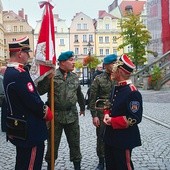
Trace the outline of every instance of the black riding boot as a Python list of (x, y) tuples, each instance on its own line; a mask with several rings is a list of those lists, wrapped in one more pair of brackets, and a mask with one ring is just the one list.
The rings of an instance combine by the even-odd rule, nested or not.
[(81, 170), (81, 162), (73, 162), (74, 166), (74, 170)]
[(99, 158), (99, 163), (95, 170), (104, 170), (104, 158)]

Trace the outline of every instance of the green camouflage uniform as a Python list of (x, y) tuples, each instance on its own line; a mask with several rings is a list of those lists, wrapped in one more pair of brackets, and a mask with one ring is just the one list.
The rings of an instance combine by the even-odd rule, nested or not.
[[(70, 161), (77, 162), (81, 161), (82, 155), (81, 157), (80, 148), (80, 133), (78, 115), (78, 111), (76, 105), (77, 101), (79, 104), (81, 112), (85, 110), (84, 97), (83, 92), (82, 94), (80, 83), (79, 85), (79, 80), (76, 74), (72, 72), (68, 72), (66, 80), (64, 80), (63, 75), (60, 70), (61, 69), (57, 69), (56, 74), (54, 78), (54, 99), (55, 117), (54, 115), (55, 137), (54, 142), (55, 150), (54, 148), (55, 159), (57, 159), (58, 155), (58, 150), (62, 134), (63, 129), (64, 129), (70, 149)], [(49, 82), (46, 77), (45, 80), (40, 82), (37, 87), (40, 94), (44, 94), (45, 92), (50, 91), (50, 86), (48, 82)], [(50, 163), (50, 150), (51, 150), (50, 146), (51, 142), (49, 137), (48, 144), (48, 146), (46, 156), (45, 158), (48, 163)], [(50, 105), (50, 94), (49, 92), (48, 94), (48, 102)]]
[[(109, 98), (111, 91), (111, 90), (115, 83), (115, 81), (112, 81), (110, 78), (110, 74), (106, 72), (103, 73), (95, 77), (94, 81), (92, 82), (90, 94), (90, 109), (92, 117), (98, 117), (100, 121), (100, 126), (96, 128), (97, 142), (97, 146), (96, 150), (97, 152), (97, 156), (100, 158), (104, 158), (104, 146), (103, 139), (102, 139), (105, 126), (103, 122), (103, 116), (104, 118), (103, 111), (101, 110), (96, 110), (95, 107), (95, 103), (97, 99), (109, 99)], [(102, 107), (103, 109), (104, 104), (103, 102), (99, 102), (98, 105), (98, 107)]]

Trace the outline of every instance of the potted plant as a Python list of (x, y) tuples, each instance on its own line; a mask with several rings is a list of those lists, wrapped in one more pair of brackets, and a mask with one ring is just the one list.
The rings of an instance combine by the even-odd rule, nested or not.
[(151, 73), (151, 76), (150, 81), (151, 85), (154, 90), (160, 90), (161, 86), (162, 74), (160, 67), (156, 65), (155, 64)]

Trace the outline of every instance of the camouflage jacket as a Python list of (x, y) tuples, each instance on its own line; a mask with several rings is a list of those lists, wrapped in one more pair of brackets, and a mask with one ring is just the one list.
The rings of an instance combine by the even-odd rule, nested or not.
[[(105, 72), (101, 74), (95, 77), (95, 78), (91, 85), (90, 90), (90, 109), (92, 117), (103, 117), (103, 112), (100, 110), (96, 110), (95, 107), (95, 103), (97, 99), (109, 99), (112, 88), (115, 84), (115, 81), (114, 81), (110, 79), (110, 75), (106, 72)], [(100, 102), (98, 105), (99, 107), (103, 107), (104, 103)]]
[[(54, 102), (55, 116), (57, 116), (57, 120), (61, 123), (65, 123), (65, 124), (74, 122), (78, 117), (78, 113), (76, 105), (78, 101), (78, 103), (81, 111), (84, 111), (85, 109), (84, 96), (81, 90), (81, 88), (78, 77), (77, 76), (75, 73), (71, 72), (68, 73), (67, 76), (66, 80), (64, 80), (63, 75), (59, 69), (56, 70), (56, 74), (54, 77)], [(37, 87), (39, 92), (41, 95), (47, 92), (48, 92), (48, 102), (50, 106), (50, 98), (51, 100), (50, 91), (50, 82), (46, 77), (44, 80), (39, 83)]]

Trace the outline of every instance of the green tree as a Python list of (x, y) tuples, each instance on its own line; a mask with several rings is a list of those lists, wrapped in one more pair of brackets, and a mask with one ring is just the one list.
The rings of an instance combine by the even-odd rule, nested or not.
[(121, 49), (127, 46), (131, 46), (132, 47), (132, 51), (127, 54), (129, 55), (136, 66), (136, 70), (138, 66), (142, 65), (146, 62), (146, 58), (144, 56), (148, 53), (152, 53), (151, 51), (147, 51), (146, 48), (151, 38), (150, 32), (146, 29), (146, 27), (142, 22), (139, 15), (134, 15), (133, 13), (129, 13), (126, 17), (120, 20), (120, 26), (122, 31), (120, 35), (123, 40), (123, 44), (119, 45), (118, 49)]

